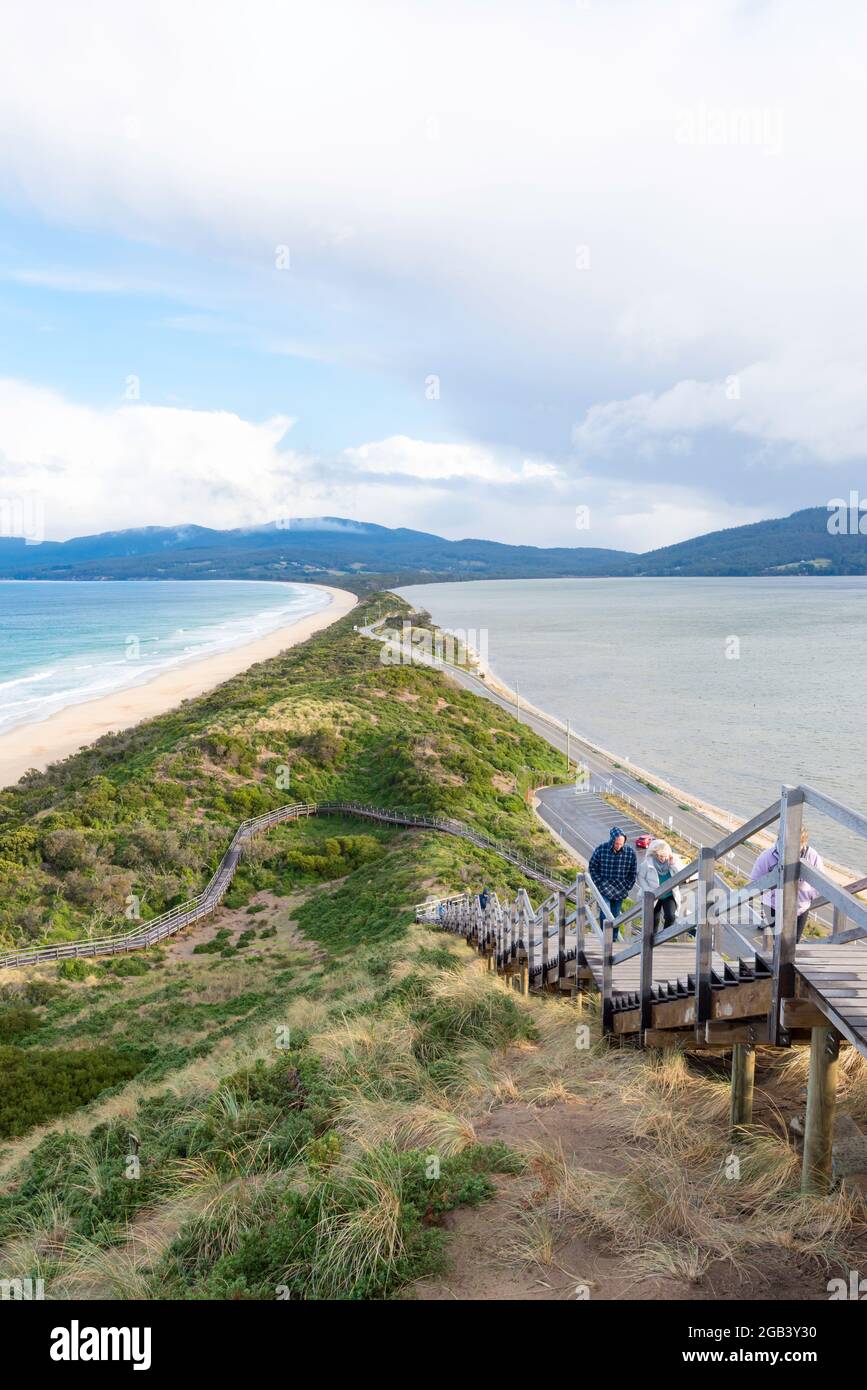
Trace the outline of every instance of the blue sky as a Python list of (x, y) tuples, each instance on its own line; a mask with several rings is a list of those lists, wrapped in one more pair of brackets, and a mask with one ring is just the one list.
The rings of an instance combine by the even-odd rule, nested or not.
[(857, 488), (867, 445), (867, 283), (862, 271), (866, 202), (860, 166), (867, 72), (867, 15), (853, 0), (828, 13), (802, 0), (699, 0), (648, 6), (636, 0), (440, 3), (405, 0), (370, 8), (329, 0), (313, 8), (268, 0), (208, 5), (156, 3), (135, 15), (101, 0), (70, 9), (48, 0), (11, 0), (0, 22), (0, 499), (39, 497), (50, 537), (142, 524), (250, 525), (281, 515), (340, 514), (459, 536), (646, 549), (701, 532), (813, 505)]
[(358, 441), (359, 428), (365, 436), (430, 428), (423, 394), (379, 362), (331, 358), (331, 343), (343, 335), (338, 314), (321, 304), (297, 276), (258, 275), (248, 267), (212, 257), (207, 260), (125, 238), (48, 225), (40, 219), (6, 211), (0, 218), (0, 305), (6, 329), (0, 342), (0, 371), (5, 376), (21, 375), (95, 405), (112, 406), (125, 399), (127, 375), (138, 375), (143, 402), (199, 410), (224, 409), (252, 418), (285, 412), (305, 422), (311, 445), (334, 451)]

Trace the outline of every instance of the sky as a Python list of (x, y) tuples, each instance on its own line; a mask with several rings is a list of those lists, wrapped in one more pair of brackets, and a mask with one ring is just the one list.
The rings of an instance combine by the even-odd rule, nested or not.
[(334, 515), (433, 532), (541, 545), (602, 545), (639, 551), (862, 491), (867, 440), (867, 295), (863, 139), (867, 113), (867, 8), (853, 0), (827, 7), (795, 0), (460, 0), (297, 4), (292, 0), (152, 0), (144, 7), (90, 0), (6, 0), (0, 19), (0, 519), (39, 499), (49, 539), (143, 525), (248, 526), (290, 516)]

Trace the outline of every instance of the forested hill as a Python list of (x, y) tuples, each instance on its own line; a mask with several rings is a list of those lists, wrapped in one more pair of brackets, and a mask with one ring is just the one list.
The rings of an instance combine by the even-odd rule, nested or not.
[[(841, 519), (826, 506), (801, 510), (789, 516), (715, 532), (631, 558), (630, 572), (649, 575), (695, 575), (858, 574), (867, 573), (867, 513), (861, 513), (860, 520), (865, 529), (863, 534), (856, 530), (848, 513)], [(847, 529), (841, 532), (835, 528), (839, 519)]]
[[(828, 507), (815, 507), (784, 517), (719, 531), (641, 554), (589, 546), (550, 548), (511, 545), (480, 539), (450, 541), (429, 533), (335, 518), (298, 519), (290, 524), (220, 531), (197, 526), (143, 528), (31, 545), (20, 539), (0, 539), (0, 578), (41, 579), (218, 578), (336, 580), (359, 591), (401, 583), (478, 578), (551, 578), (555, 577), (839, 575), (867, 573), (867, 515), (835, 517)], [(857, 520), (863, 520), (865, 534), (858, 532)]]

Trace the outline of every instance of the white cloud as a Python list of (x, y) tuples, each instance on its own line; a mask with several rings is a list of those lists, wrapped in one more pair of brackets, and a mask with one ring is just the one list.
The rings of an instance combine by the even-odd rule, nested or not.
[[(198, 6), (152, 5), (145, 11), (94, 0), (85, 9), (34, 2), (6, 8), (0, 63), (0, 189), (10, 201), (80, 227), (112, 231), (255, 269), (265, 293), (284, 294), (274, 270), (275, 247), (290, 246), (294, 281), (357, 310), (393, 364), (402, 360), (405, 343), (390, 337), (391, 316), (403, 311), (415, 330), (410, 350), (467, 365), (481, 352), (494, 376), (498, 362), (520, 363), (531, 400), (539, 387), (575, 393), (586, 367), (654, 371), (666, 363), (681, 377), (723, 373), (734, 363), (772, 357), (786, 342), (820, 338), (843, 363), (867, 355), (867, 288), (862, 269), (867, 183), (857, 176), (867, 102), (864, 64), (841, 56), (865, 51), (867, 10), (853, 0), (838, 5), (833, 19), (811, 0), (699, 0), (580, 5), (558, 0), (504, 0), (495, 7), (415, 0), (380, 7), (335, 0), (307, 6), (213, 0), (204, 23)], [(466, 347), (452, 312), (467, 316), (475, 341)], [(588, 247), (588, 269), (576, 268), (578, 246)]]
[(360, 474), (395, 475), (411, 478), (440, 481), (462, 479), (503, 484), (516, 484), (535, 477), (552, 481), (562, 476), (559, 469), (553, 463), (524, 460), (512, 451), (496, 450), (477, 444), (420, 441), (403, 436), (394, 436), (380, 441), (344, 450), (344, 457)]
[(0, 486), (6, 494), (28, 492), (42, 497), (48, 539), (142, 525), (193, 522), (228, 527), (282, 515), (289, 509), (294, 459), (278, 447), (294, 421), (278, 416), (257, 425), (229, 413), (186, 410), (129, 403), (101, 410), (71, 402), (53, 392), (9, 380), (0, 382)]
[(771, 361), (756, 362), (717, 381), (683, 380), (667, 390), (594, 405), (572, 432), (580, 457), (597, 459), (616, 455), (625, 448), (640, 448), (652, 453), (654, 443), (689, 448), (692, 437), (711, 430), (726, 430), (753, 438), (758, 443), (793, 450), (823, 464), (834, 465), (862, 459), (867, 451), (867, 368), (864, 364), (823, 360), (814, 354), (792, 352)]
[[(318, 457), (287, 448), (293, 420), (281, 415), (256, 423), (233, 414), (126, 403), (99, 409), (74, 403), (56, 393), (18, 381), (0, 381), (0, 513), (9, 514), (16, 499), (38, 498), (48, 540), (138, 526), (195, 523), (225, 529), (290, 517), (333, 515), (433, 531), (457, 540), (470, 535), (538, 545), (587, 545), (645, 549), (723, 525), (754, 519), (752, 514), (721, 507), (699, 490), (652, 483), (636, 494), (630, 486), (605, 477), (570, 476), (555, 463), (473, 444), (445, 444), (397, 436), (354, 446), (332, 457)], [(577, 527), (577, 507), (590, 507), (590, 529)]]
[[(385, 438), (314, 463), (275, 449), (266, 427), (225, 415), (204, 438), (181, 412), (119, 411), (109, 432), (120, 457), (160, 479), (161, 496), (210, 516), (273, 508), (284, 471), (295, 469), (322, 500), (368, 498), (411, 521), (443, 514), (451, 486), (503, 488), (472, 528), (565, 532), (554, 506), (574, 417), (580, 459), (688, 457), (701, 499), (656, 510), (658, 541), (715, 509), (705, 502), (723, 483), (737, 490), (736, 466), (708, 460), (693, 441), (711, 430), (773, 454), (775, 463), (847, 461), (864, 453), (867, 281), (863, 274), (867, 181), (859, 177), (867, 107), (867, 8), (853, 0), (829, 10), (808, 0), (662, 0), (583, 5), (562, 0), (504, 0), (496, 6), (414, 0), (380, 7), (335, 0), (304, 6), (257, 0), (190, 5), (118, 6), (114, 0), (89, 0), (84, 9), (35, 0), (4, 9), (0, 70), (0, 196), (13, 207), (76, 230), (118, 234), (157, 259), (160, 248), (194, 258), (193, 314), (174, 325), (208, 332), (208, 310), (241, 320), (256, 298), (274, 310), (259, 340), (271, 354), (389, 372), (403, 382), (441, 373), (450, 436), (497, 445)], [(128, 286), (147, 293), (145, 280), (59, 266), (12, 272), (33, 285), (105, 293)], [(231, 440), (249, 442), (254, 471), (238, 480)], [(211, 502), (203, 467), (209, 450), (216, 461)], [(279, 246), (291, 249), (291, 270), (274, 268)], [(645, 511), (643, 493), (613, 519)], [(730, 374), (740, 376), (740, 398), (723, 394)], [(226, 290), (224, 303), (207, 303), (210, 282)], [(190, 459), (177, 441), (188, 427), (194, 436)], [(417, 481), (412, 510), (401, 477)], [(740, 495), (753, 493), (745, 470)]]

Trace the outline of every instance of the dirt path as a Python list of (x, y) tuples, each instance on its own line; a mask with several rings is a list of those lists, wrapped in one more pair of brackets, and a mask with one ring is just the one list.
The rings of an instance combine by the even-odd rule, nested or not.
[(275, 929), (277, 935), (252, 942), (257, 952), (265, 953), (272, 950), (304, 951), (313, 961), (324, 961), (326, 954), (319, 946), (302, 935), (293, 916), (294, 910), (310, 895), (308, 890), (285, 897), (280, 897), (268, 891), (258, 893), (242, 908), (230, 909), (223, 906), (215, 914), (171, 937), (165, 943), (167, 965), (199, 958), (194, 947), (211, 942), (219, 931), (228, 931), (227, 944), (234, 945), (241, 934), (248, 930), (255, 930), (258, 938), (262, 928)]
[[(543, 1205), (546, 1194), (542, 1176), (497, 1178), (495, 1199), (476, 1208), (462, 1208), (447, 1215), (449, 1268), (442, 1277), (417, 1282), (411, 1293), (420, 1300), (496, 1301), (635, 1300), (699, 1301), (749, 1299), (827, 1299), (825, 1278), (779, 1249), (770, 1250), (762, 1278), (759, 1258), (748, 1271), (717, 1261), (698, 1283), (686, 1279), (635, 1275), (620, 1256), (607, 1253), (599, 1242), (576, 1235), (559, 1236), (553, 1228), (549, 1244), (544, 1223), (537, 1223), (523, 1240), (520, 1235)], [(505, 1105), (473, 1121), (480, 1144), (500, 1140), (520, 1150), (560, 1146), (569, 1162), (596, 1173), (615, 1174), (625, 1172), (625, 1158), (612, 1146), (611, 1135), (599, 1122), (594, 1104), (577, 1100), (544, 1107)]]

